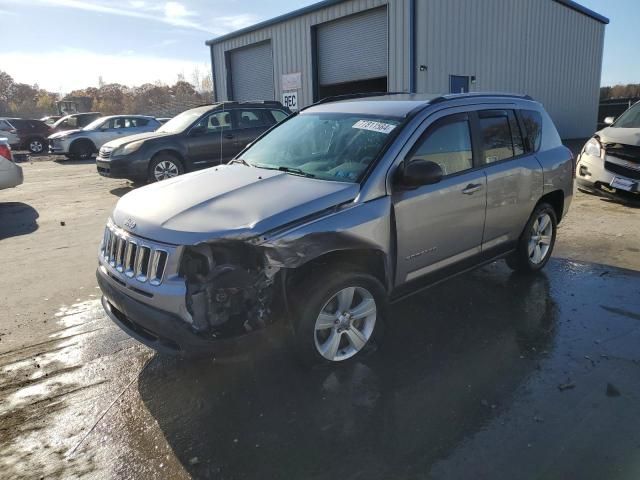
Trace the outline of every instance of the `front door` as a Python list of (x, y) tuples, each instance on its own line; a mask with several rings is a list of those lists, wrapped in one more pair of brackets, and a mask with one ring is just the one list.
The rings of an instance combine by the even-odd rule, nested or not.
[(215, 111), (201, 119), (196, 125), (192, 127), (186, 140), (189, 157), (192, 167), (196, 169), (205, 168), (223, 163), (225, 158), (232, 158), (233, 146), (233, 132), (234, 126), (232, 122), (232, 113), (229, 111)]
[(396, 286), (457, 263), (480, 253), (485, 218), (486, 198), (486, 177), (473, 154), (469, 116), (465, 114), (455, 114), (438, 120), (429, 127), (416, 143), (404, 162), (420, 159), (436, 162), (441, 166), (444, 176), (440, 182), (410, 190), (395, 187), (392, 199), (394, 205), (397, 233), (397, 259)]
[(469, 93), (469, 76), (450, 75), (450, 93)]

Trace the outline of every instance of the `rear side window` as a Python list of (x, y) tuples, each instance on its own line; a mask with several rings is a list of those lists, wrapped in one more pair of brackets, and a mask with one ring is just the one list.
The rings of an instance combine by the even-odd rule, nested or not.
[(513, 111), (507, 110), (497, 110), (495, 111), (483, 111), (479, 112), (479, 121), (483, 151), (484, 164), (489, 164), (508, 159), (524, 154), (523, 139)]
[(268, 121), (264, 112), (260, 110), (236, 110), (237, 125), (239, 129), (258, 128), (268, 126), (272, 123)]
[(542, 134), (542, 117), (539, 112), (532, 110), (521, 110), (520, 112), (526, 137), (528, 138), (531, 151), (535, 152), (540, 149)]
[(435, 162), (442, 168), (444, 175), (450, 175), (473, 168), (473, 158), (469, 125), (468, 120), (461, 118), (445, 118), (429, 128), (423, 137), (418, 141), (414, 151), (410, 156), (410, 161), (418, 159)]
[(149, 123), (149, 119), (137, 118), (127, 118), (125, 122), (125, 127), (128, 128), (133, 128), (145, 126)]

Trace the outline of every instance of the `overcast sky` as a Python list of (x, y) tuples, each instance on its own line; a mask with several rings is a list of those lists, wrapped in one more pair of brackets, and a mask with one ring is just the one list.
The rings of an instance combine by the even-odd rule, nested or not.
[[(97, 86), (100, 75), (104, 81), (135, 85), (158, 80), (172, 84), (181, 71), (188, 80), (196, 67), (203, 72), (210, 70), (209, 53), (203, 42), (209, 39), (315, 2), (315, 0), (195, 0), (173, 1), (135, 0), (0, 0), (0, 70), (5, 70), (17, 81), (33, 84), (58, 92), (67, 92), (75, 88)], [(640, 21), (640, 0), (580, 0), (582, 4), (610, 18), (612, 23), (607, 26), (602, 83), (606, 85), (617, 83), (640, 83), (640, 65), (637, 40)]]

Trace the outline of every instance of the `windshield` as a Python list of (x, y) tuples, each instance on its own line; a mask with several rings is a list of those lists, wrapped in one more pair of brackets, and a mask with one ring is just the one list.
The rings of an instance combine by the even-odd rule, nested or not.
[(197, 109), (188, 110), (176, 116), (165, 123), (161, 127), (157, 129), (157, 132), (164, 133), (180, 133), (182, 132), (202, 116), (206, 111), (210, 110), (210, 107), (206, 109), (197, 108)]
[(102, 126), (102, 124), (106, 121), (105, 119), (101, 117), (93, 121), (81, 129), (84, 130), (95, 130)]
[(640, 101), (623, 113), (615, 122), (611, 127), (620, 128), (640, 128)]
[(305, 113), (286, 121), (256, 143), (242, 155), (242, 159), (250, 165), (263, 168), (290, 170), (294, 173), (330, 180), (357, 182), (386, 145), (399, 123), (397, 119), (349, 114), (321, 113)]

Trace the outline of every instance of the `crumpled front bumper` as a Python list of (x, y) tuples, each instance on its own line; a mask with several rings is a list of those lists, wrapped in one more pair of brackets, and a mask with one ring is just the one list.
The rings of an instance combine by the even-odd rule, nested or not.
[[(593, 191), (601, 191), (603, 186), (609, 188), (615, 178), (620, 178), (635, 183), (636, 187), (631, 193), (640, 193), (640, 178), (632, 178), (629, 174), (622, 173), (623, 165), (624, 161), (607, 155), (604, 159), (582, 153), (578, 159), (576, 170), (576, 183), (582, 188)], [(616, 167), (622, 171), (614, 172), (606, 168), (607, 164), (616, 166), (621, 165), (622, 167)], [(635, 177), (640, 177), (640, 170), (637, 176)]]
[(246, 353), (251, 350), (256, 342), (263, 342), (266, 329), (253, 332), (237, 337), (224, 339), (205, 338), (199, 334), (187, 323), (175, 314), (158, 309), (134, 299), (113, 286), (102, 270), (98, 268), (96, 274), (99, 286), (103, 293), (102, 302), (103, 307), (111, 320), (129, 335), (140, 342), (157, 351), (172, 355), (197, 356), (209, 354), (224, 356), (232, 356)]

